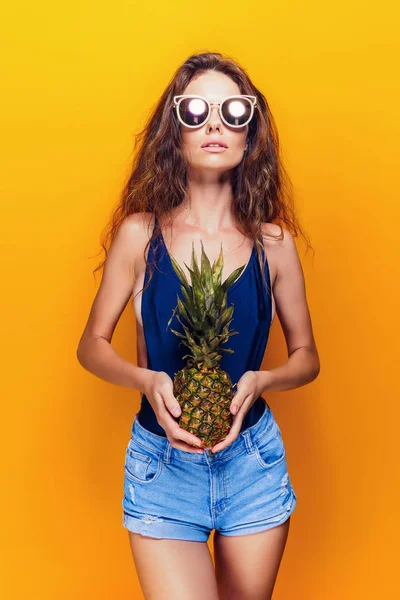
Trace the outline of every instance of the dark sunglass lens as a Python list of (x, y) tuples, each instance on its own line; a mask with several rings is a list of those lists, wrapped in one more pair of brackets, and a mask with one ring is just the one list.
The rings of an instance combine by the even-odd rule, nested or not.
[(223, 118), (230, 124), (236, 126), (240, 126), (246, 123), (250, 117), (251, 111), (251, 103), (249, 99), (241, 98), (232, 98), (224, 101), (221, 107)]
[(179, 113), (181, 117), (185, 124), (192, 126), (201, 125), (205, 121), (208, 114), (208, 105), (203, 99), (199, 98), (185, 98), (180, 101), (179, 107)]

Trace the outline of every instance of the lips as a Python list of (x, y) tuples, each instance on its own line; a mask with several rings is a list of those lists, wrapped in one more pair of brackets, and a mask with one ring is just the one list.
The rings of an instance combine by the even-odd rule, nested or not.
[(223, 146), (209, 146), (211, 145), (200, 148), (205, 152), (208, 153), (213, 153), (213, 154), (226, 152), (227, 148)]
[[(202, 149), (203, 148), (210, 146), (212, 144), (217, 144), (219, 147), (228, 148), (227, 144), (221, 141), (222, 140), (215, 139), (217, 140), (208, 140), (201, 145)], [(213, 146), (211, 147), (216, 147), (214, 146)]]

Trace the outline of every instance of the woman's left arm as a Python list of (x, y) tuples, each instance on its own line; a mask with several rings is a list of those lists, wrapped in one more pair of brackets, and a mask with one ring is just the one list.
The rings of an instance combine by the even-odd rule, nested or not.
[(276, 304), (276, 310), (285, 336), (289, 358), (285, 363), (271, 370), (259, 371), (246, 371), (239, 380), (230, 405), (230, 411), (234, 415), (232, 425), (226, 438), (212, 448), (213, 453), (219, 451), (230, 444), (239, 434), (244, 416), (258, 397), (268, 391), (282, 391), (296, 388), (311, 382), (318, 376), (320, 369), (319, 359), (313, 334), (311, 320), (307, 303), (304, 278), (302, 268), (293, 237), (288, 230), (283, 229), (284, 233), (284, 239), (277, 242), (271, 242), (268, 257), (270, 263), (274, 262), (277, 266), (273, 292)]
[(288, 354), (288, 360), (278, 367), (264, 371), (256, 371), (259, 396), (266, 391), (283, 391), (299, 387), (311, 382), (317, 377), (320, 371), (320, 362), (314, 338), (310, 314), (307, 302), (304, 275), (293, 236), (287, 229), (283, 228), (284, 236), (283, 241), (270, 243), (270, 247), (274, 244), (278, 245), (272, 250), (276, 267), (276, 277), (273, 289), (276, 306), (276, 311), (285, 337)]

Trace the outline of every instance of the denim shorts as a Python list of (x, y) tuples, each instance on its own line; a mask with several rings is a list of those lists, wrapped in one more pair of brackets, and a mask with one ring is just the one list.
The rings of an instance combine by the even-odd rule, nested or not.
[(124, 475), (123, 526), (130, 531), (158, 539), (164, 538), (206, 542), (213, 529), (226, 536), (241, 535), (264, 531), (285, 522), (296, 507), (296, 495), (291, 484), (287, 468), (285, 447), (279, 427), (269, 406), (265, 402), (265, 410), (256, 424), (243, 430), (229, 446), (214, 454), (209, 448), (202, 454), (181, 450), (173, 447), (168, 439), (147, 430), (140, 424), (136, 414), (132, 427), (132, 435), (126, 449)]

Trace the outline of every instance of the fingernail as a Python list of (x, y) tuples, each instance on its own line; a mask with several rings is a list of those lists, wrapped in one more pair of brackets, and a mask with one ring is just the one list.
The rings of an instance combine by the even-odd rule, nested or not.
[(180, 409), (178, 408), (174, 408), (172, 412), (173, 412), (174, 416), (179, 416), (180, 414)]
[(237, 406), (233, 406), (232, 405), (231, 410), (233, 413), (234, 414), (238, 413), (237, 412)]

